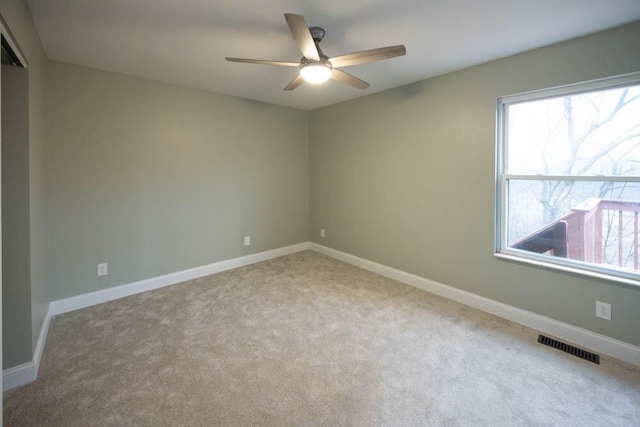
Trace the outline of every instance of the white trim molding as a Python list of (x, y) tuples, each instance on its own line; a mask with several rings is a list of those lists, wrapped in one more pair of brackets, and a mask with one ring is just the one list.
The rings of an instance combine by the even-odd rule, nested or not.
[(595, 352), (601, 353), (640, 367), (640, 347), (618, 340), (547, 317), (484, 297), (447, 285), (371, 261), (331, 248), (310, 242), (310, 249), (323, 254), (389, 278), (449, 299), (500, 317), (567, 341)]
[(0, 15), (0, 33), (5, 39), (9, 45), (11, 49), (18, 59), (22, 68), (28, 68), (29, 66), (24, 54), (17, 43), (16, 44), (15, 38), (2, 18)]
[(2, 374), (3, 380), (3, 392), (11, 389), (34, 381), (37, 377), (38, 371), (44, 348), (52, 316), (51, 304), (49, 304), (33, 354), (33, 360), (25, 363), (21, 365), (3, 370)]
[(51, 320), (53, 316), (149, 291), (248, 265), (310, 249), (309, 241), (293, 245), (222, 261), (177, 272), (142, 280), (135, 282), (51, 302), (48, 307), (34, 352), (32, 361), (2, 371), (3, 392), (31, 382), (36, 379)]
[(26, 384), (36, 379), (51, 319), (55, 315), (68, 312), (179, 283), (306, 250), (312, 250), (406, 284), (472, 307), (559, 338), (593, 351), (601, 353), (635, 365), (640, 366), (640, 347), (636, 346), (521, 309), (384, 265), (334, 249), (311, 242), (305, 242), (294, 245), (232, 259), (110, 288), (51, 302), (48, 308), (34, 352), (33, 361), (4, 370), (2, 374), (4, 391)]
[(51, 304), (48, 304), (47, 310), (34, 351), (33, 356), (34, 369), (35, 369), (34, 375), (34, 379), (37, 378), (37, 374), (44, 349), (48, 333), (51, 320), (53, 316), (51, 308)]
[(3, 391), (6, 391), (33, 381), (36, 379), (37, 369), (33, 361), (30, 361), (21, 365), (3, 370), (2, 374), (3, 380)]
[(51, 302), (50, 307), (51, 315), (56, 315), (83, 308), (106, 302), (164, 287), (225, 271), (309, 249), (309, 242), (302, 243), (218, 262), (185, 270), (130, 283)]

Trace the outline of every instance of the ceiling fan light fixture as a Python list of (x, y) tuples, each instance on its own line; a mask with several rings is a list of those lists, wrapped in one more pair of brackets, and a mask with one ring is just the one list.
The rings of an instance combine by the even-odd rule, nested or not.
[(299, 74), (288, 84), (284, 87), (284, 91), (290, 91), (295, 89), (305, 82), (316, 84), (321, 84), (331, 78), (339, 82), (360, 90), (368, 88), (370, 84), (340, 69), (342, 67), (373, 62), (392, 58), (406, 54), (406, 49), (404, 45), (397, 45), (355, 52), (330, 58), (323, 53), (319, 45), (325, 34), (325, 30), (320, 27), (309, 27), (303, 16), (285, 12), (285, 19), (296, 44), (303, 56), (299, 62), (251, 59), (245, 58), (226, 57), (227, 61), (234, 62), (292, 67), (299, 67)]
[(306, 81), (313, 84), (318, 84), (326, 82), (331, 76), (331, 68), (328, 64), (320, 63), (309, 63), (301, 65), (300, 70), (300, 74), (304, 79)]

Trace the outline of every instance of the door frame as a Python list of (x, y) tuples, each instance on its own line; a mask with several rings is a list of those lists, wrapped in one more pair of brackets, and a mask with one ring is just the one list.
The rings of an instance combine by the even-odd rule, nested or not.
[[(19, 47), (13, 35), (10, 31), (2, 16), (0, 14), (0, 36), (5, 39), (12, 51), (20, 62), (23, 68), (28, 68), (28, 62)], [(2, 292), (0, 292), (0, 367), (3, 366), (2, 361)], [(0, 222), (0, 291), (2, 288), (2, 256), (2, 231), (1, 220)], [(2, 406), (2, 397), (1, 390), (3, 390), (3, 379), (1, 374), (0, 376), (0, 406)], [(2, 138), (1, 101), (0, 104), (0, 149), (2, 142)], [(0, 100), (2, 96), (1, 87), (2, 75), (0, 66)], [(2, 214), (1, 203), (1, 196), (0, 199), (0, 219)], [(2, 427), (2, 417), (0, 417), (0, 427)], [(1, 159), (1, 150), (0, 151), (0, 161)], [(0, 182), (0, 190), (1, 188), (1, 180)]]

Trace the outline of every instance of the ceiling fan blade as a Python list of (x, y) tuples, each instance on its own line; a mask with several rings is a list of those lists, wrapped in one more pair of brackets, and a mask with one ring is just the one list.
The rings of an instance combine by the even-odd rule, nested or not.
[(240, 58), (226, 57), (225, 60), (232, 62), (248, 63), (255, 64), (271, 65), (282, 66), (293, 66), (298, 67), (301, 65), (296, 62), (277, 61), (269, 60), (260, 60)]
[(392, 46), (356, 52), (335, 57), (329, 59), (334, 68), (354, 65), (377, 61), (405, 55), (406, 53), (406, 49), (404, 45), (395, 45), (397, 46)]
[(284, 15), (291, 32), (300, 50), (305, 58), (317, 61), (321, 60), (315, 43), (312, 37), (308, 27), (302, 15), (286, 13)]
[(334, 68), (332, 71), (331, 78), (335, 80), (358, 89), (364, 89), (369, 88), (370, 84), (352, 75), (340, 70)]
[(294, 90), (304, 82), (304, 78), (299, 74), (283, 89), (286, 91)]

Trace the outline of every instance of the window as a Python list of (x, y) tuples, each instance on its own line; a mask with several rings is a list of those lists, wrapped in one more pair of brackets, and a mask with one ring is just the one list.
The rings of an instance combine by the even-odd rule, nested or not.
[(640, 191), (640, 72), (630, 75), (518, 95), (498, 98), (496, 224), (496, 252), (498, 256), (640, 285), (639, 235)]

